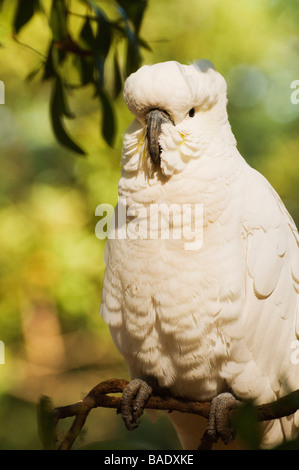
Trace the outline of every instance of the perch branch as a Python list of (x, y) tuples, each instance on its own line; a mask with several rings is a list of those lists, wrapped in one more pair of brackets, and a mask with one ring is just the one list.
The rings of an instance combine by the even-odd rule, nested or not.
[[(56, 425), (60, 419), (75, 416), (73, 423), (65, 438), (60, 445), (59, 449), (62, 450), (70, 449), (84, 425), (88, 415), (91, 410), (98, 407), (113, 408), (119, 413), (121, 409), (121, 397), (110, 396), (109, 393), (122, 393), (128, 382), (123, 379), (110, 379), (96, 385), (86, 396), (82, 401), (66, 406), (58, 407), (53, 410), (53, 415)], [(161, 394), (149, 397), (145, 407), (147, 409), (163, 410), (168, 412), (177, 411), (199, 415), (207, 419), (209, 415), (210, 406), (210, 402), (202, 402), (192, 401), (181, 398), (177, 398)], [(256, 406), (257, 418), (258, 421), (263, 421), (276, 419), (293, 414), (299, 407), (299, 389), (273, 402)], [(212, 442), (207, 433), (205, 432), (200, 443), (199, 450), (207, 450), (211, 448)]]

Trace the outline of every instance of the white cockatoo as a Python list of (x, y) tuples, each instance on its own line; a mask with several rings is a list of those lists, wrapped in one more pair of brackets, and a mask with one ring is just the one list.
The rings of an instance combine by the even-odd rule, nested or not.
[[(101, 314), (109, 326), (114, 342), (128, 364), (131, 381), (123, 395), (123, 418), (128, 428), (135, 427), (146, 400), (156, 387), (165, 388), (171, 395), (201, 401), (212, 401), (208, 432), (216, 440), (219, 436), (227, 443), (231, 437), (222, 420), (223, 410), (234, 407), (236, 400), (252, 399), (258, 404), (271, 402), (299, 387), (299, 361), (294, 360), (299, 330), (299, 237), (295, 224), (278, 195), (265, 178), (247, 164), (239, 152), (227, 116), (226, 81), (212, 66), (202, 60), (189, 66), (170, 61), (142, 67), (126, 79), (124, 87), (124, 100), (135, 119), (124, 135), (121, 175), (118, 188), (119, 198), (112, 236), (107, 240), (105, 257), (106, 267), (102, 295)], [(263, 446), (271, 446), (294, 436), (299, 425), (299, 414), (263, 423)], [(174, 412), (168, 415), (173, 422), (184, 449), (196, 449), (200, 441), (200, 417)], [(192, 206), (201, 207), (201, 239), (192, 244), (185, 234), (192, 233), (190, 217), (177, 217)], [(172, 229), (184, 228), (182, 236), (173, 236), (151, 220), (151, 207), (161, 207), (161, 220), (165, 221), (173, 208)], [(125, 220), (117, 211), (125, 210)]]

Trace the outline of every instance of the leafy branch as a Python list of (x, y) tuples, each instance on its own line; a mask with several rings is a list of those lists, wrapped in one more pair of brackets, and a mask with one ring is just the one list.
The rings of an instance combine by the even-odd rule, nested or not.
[[(83, 400), (71, 405), (59, 407), (53, 409), (50, 399), (46, 396), (41, 398), (38, 409), (39, 413), (39, 427), (41, 439), (46, 449), (55, 449), (57, 444), (56, 428), (59, 421), (66, 418), (75, 416), (73, 423), (63, 440), (59, 445), (59, 450), (66, 450), (70, 449), (81, 431), (91, 410), (98, 407), (114, 408), (119, 414), (121, 411), (121, 397), (110, 396), (111, 393), (122, 393), (128, 383), (125, 379), (110, 379), (96, 385), (86, 396)], [(295, 413), (299, 408), (299, 389), (273, 402), (256, 406), (250, 402), (246, 402), (239, 409), (230, 411), (230, 419), (232, 423), (240, 429), (242, 434), (242, 425), (247, 428), (251, 425), (255, 434), (257, 434), (256, 425), (258, 422), (278, 419)], [(191, 401), (181, 398), (168, 396), (165, 394), (150, 396), (144, 408), (171, 412), (176, 411), (198, 415), (208, 419), (210, 408), (210, 402), (203, 402)], [(197, 450), (207, 450), (211, 449), (213, 443), (205, 431)], [(258, 436), (256, 435), (248, 440), (255, 445), (253, 447), (258, 447), (259, 443)], [(250, 416), (249, 420), (245, 420)]]
[[(50, 81), (52, 88), (50, 106), (50, 115), (53, 131), (58, 142), (74, 152), (82, 156), (86, 153), (73, 139), (68, 133), (65, 127), (64, 119), (74, 119), (75, 115), (71, 111), (69, 105), (69, 99), (72, 92), (88, 85), (93, 88), (93, 97), (98, 100), (102, 113), (101, 133), (108, 145), (112, 146), (115, 138), (116, 128), (114, 101), (120, 94), (125, 78), (139, 67), (142, 61), (141, 50), (150, 47), (140, 36), (140, 30), (147, 4), (147, 0), (112, 0), (114, 11), (113, 19), (110, 19), (105, 11), (96, 0), (52, 0), (50, 10), (46, 10), (43, 0), (13, 0), (15, 4), (15, 10), (12, 27), (13, 31), (13, 37), (20, 46), (29, 48), (37, 53), (41, 61), (38, 67), (28, 74), (28, 80), (32, 80), (36, 76), (41, 73), (41, 81)], [(48, 51), (38, 51), (20, 41), (19, 36), (25, 26), (30, 26), (30, 22), (37, 14), (46, 18), (48, 27)], [(71, 23), (72, 17), (76, 17), (80, 24), (79, 31), (73, 33)], [(74, 84), (70, 79), (69, 66), (78, 78), (78, 83)], [(109, 75), (112, 79), (107, 85), (106, 72), (108, 56), (109, 58)], [(0, 0), (0, 7), (4, 9), (9, 0)], [(81, 14), (83, 5), (85, 13)]]

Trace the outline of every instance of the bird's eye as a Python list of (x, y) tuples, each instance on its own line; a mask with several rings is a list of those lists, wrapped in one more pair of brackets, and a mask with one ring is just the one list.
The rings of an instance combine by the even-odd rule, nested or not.
[(189, 117), (194, 117), (195, 113), (195, 109), (193, 108), (191, 108), (188, 114), (189, 114)]

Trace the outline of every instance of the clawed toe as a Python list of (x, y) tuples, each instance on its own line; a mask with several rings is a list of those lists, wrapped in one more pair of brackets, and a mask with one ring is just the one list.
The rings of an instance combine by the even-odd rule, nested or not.
[(121, 411), (122, 417), (128, 430), (132, 430), (139, 426), (139, 419), (143, 412), (146, 403), (152, 392), (152, 387), (145, 381), (141, 379), (137, 378), (129, 383), (126, 387), (122, 395), (121, 407)]
[(221, 393), (212, 400), (210, 407), (209, 420), (208, 427), (207, 431), (210, 438), (215, 442), (220, 438), (225, 444), (229, 444), (234, 438), (234, 431), (230, 425), (229, 420), (229, 413), (232, 409), (236, 408), (242, 403), (234, 397), (231, 393)]

